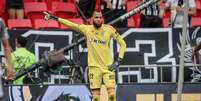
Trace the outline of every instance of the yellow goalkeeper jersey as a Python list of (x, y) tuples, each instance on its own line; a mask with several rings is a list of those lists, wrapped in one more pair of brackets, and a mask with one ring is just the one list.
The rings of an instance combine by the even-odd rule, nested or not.
[(104, 24), (100, 27), (102, 28), (97, 29), (92, 25), (77, 24), (64, 19), (59, 18), (59, 22), (71, 28), (84, 34), (85, 37), (87, 41), (88, 55), (88, 66), (94, 66), (98, 67), (105, 68), (109, 65), (111, 65), (113, 61), (111, 48), (110, 46), (110, 42), (112, 38), (115, 39), (120, 46), (119, 56), (117, 57), (122, 58), (123, 58), (126, 47), (125, 41), (123, 39), (119, 34), (112, 26)]

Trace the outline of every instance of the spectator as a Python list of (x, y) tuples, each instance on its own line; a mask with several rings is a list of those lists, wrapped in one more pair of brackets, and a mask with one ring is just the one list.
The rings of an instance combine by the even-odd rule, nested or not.
[[(96, 0), (75, 0), (75, 1), (78, 5), (78, 6), (85, 16), (86, 18), (90, 18), (91, 17), (93, 12), (95, 8), (96, 2)], [(80, 14), (79, 15), (80, 17)]]
[[(160, 5), (159, 7), (160, 2), (157, 3), (149, 5), (146, 9), (145, 7), (145, 10), (141, 11), (140, 22), (140, 27), (143, 28), (155, 28), (162, 27), (162, 20), (160, 14)], [(141, 3), (149, 1), (150, 0), (138, 0), (139, 3), (141, 4)]]
[[(167, 0), (165, 7), (162, 11), (162, 15), (163, 14), (165, 10), (170, 9), (171, 11), (171, 23), (172, 27), (182, 27), (183, 23), (183, 18), (184, 10), (183, 6), (184, 8), (183, 0)], [(186, 26), (191, 26), (191, 16), (195, 15), (196, 13), (196, 7), (195, 0), (187, 0), (189, 5), (189, 7), (188, 5), (189, 9), (187, 13), (188, 13), (189, 17), (188, 25)]]
[[(11, 62), (13, 67), (15, 71), (15, 73), (20, 71), (21, 70), (22, 70), (30, 66), (36, 62), (36, 59), (33, 53), (29, 52), (25, 47), (27, 42), (26, 38), (22, 37), (17, 37), (16, 40), (16, 51), (14, 51), (11, 55)], [(15, 84), (22, 85), (23, 83), (24, 76), (18, 79), (13, 82)]]
[[(3, 20), (0, 18), (0, 40), (2, 43), (4, 49), (4, 53), (6, 60), (7, 65), (6, 68), (7, 66), (6, 71), (6, 77), (4, 79), (8, 80), (12, 80), (13, 76), (13, 73), (11, 65), (11, 60), (10, 62), (11, 58), (11, 49), (9, 44), (9, 40), (8, 40), (9, 38), (8, 33)], [(0, 99), (3, 95), (2, 86), (1, 78), (0, 81)], [(0, 67), (0, 72), (2, 71)]]
[[(125, 7), (127, 0), (102, 0), (101, 7), (104, 17), (106, 23), (107, 23), (117, 18), (126, 13), (126, 7)], [(118, 27), (127, 27), (127, 19), (124, 20), (120, 22), (120, 21), (114, 24), (113, 26)]]
[(23, 0), (7, 0), (6, 3), (7, 8), (9, 17), (9, 19), (23, 19), (24, 17), (24, 11)]

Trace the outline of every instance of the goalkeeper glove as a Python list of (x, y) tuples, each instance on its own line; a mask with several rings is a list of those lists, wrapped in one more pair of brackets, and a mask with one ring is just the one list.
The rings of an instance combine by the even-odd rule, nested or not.
[(108, 66), (110, 71), (114, 71), (118, 68), (122, 61), (122, 58), (118, 58), (118, 59), (114, 61), (111, 65)]
[(54, 20), (58, 21), (58, 17), (51, 14), (47, 12), (43, 12), (45, 15), (44, 19), (46, 20), (46, 21), (51, 19)]

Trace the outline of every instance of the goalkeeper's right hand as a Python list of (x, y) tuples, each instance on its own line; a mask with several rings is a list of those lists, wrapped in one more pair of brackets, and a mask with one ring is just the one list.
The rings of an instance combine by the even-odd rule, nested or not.
[(45, 15), (44, 19), (46, 20), (46, 21), (51, 19), (54, 20), (58, 21), (58, 17), (51, 14), (47, 12), (43, 12)]
[(121, 63), (123, 59), (122, 58), (118, 58), (118, 59), (114, 61), (111, 65), (108, 66), (110, 71), (116, 71), (116, 70), (119, 66)]

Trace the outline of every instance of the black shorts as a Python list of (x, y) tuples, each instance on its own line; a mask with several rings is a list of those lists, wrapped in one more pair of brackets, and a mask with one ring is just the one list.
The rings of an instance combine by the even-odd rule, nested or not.
[[(117, 10), (119, 9), (110, 10), (108, 9), (103, 9), (102, 11), (104, 16), (105, 22), (108, 23), (121, 16), (126, 13), (126, 10), (122, 9)], [(127, 27), (127, 19), (122, 20), (124, 21), (120, 21), (118, 22), (113, 24), (113, 26), (119, 28), (123, 27)]]
[(162, 27), (162, 19), (158, 16), (153, 16), (145, 15), (141, 14), (141, 18), (140, 21), (141, 19), (140, 23), (140, 27), (143, 28), (158, 28)]
[(6, 0), (6, 5), (7, 9), (12, 9), (10, 8), (19, 9), (23, 9), (24, 8), (23, 1), (24, 0)]

